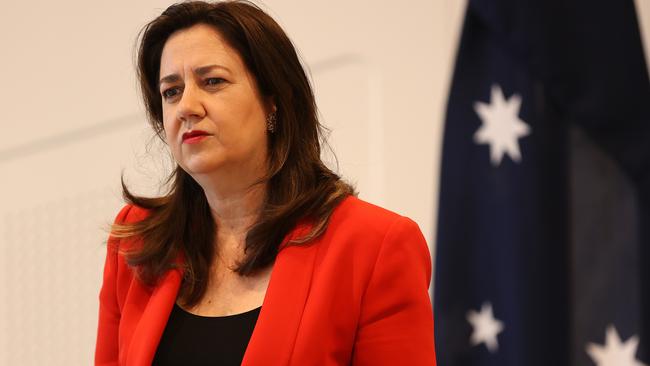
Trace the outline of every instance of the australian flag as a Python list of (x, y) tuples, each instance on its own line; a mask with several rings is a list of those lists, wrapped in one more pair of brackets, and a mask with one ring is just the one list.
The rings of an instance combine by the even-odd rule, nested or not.
[(439, 366), (553, 366), (576, 365), (617, 366), (650, 365), (650, 84), (633, 0), (469, 0), (451, 87), (444, 135), (436, 258), (434, 305), (438, 362)]

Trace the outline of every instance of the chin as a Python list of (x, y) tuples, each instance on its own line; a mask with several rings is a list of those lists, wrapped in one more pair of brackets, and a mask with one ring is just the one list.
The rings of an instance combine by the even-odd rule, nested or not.
[(204, 166), (199, 166), (197, 167), (183, 167), (183, 170), (187, 173), (192, 176), (199, 175), (204, 175), (216, 172), (219, 169), (216, 169)]
[(184, 163), (181, 167), (185, 172), (191, 175), (202, 175), (212, 173), (217, 171), (223, 166), (223, 162), (211, 161), (192, 161)]

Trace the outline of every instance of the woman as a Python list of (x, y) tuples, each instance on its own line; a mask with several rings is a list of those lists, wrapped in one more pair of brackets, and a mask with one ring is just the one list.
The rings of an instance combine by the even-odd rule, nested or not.
[(215, 3), (191, 2), (173, 5), (144, 28), (138, 55), (138, 74), (152, 128), (169, 147), (178, 166), (169, 178), (169, 194), (156, 198), (136, 197), (122, 183), (127, 204), (117, 216), (109, 241), (100, 298), (99, 324), (95, 358), (96, 365), (351, 365), (434, 365), (433, 321), (428, 289), (431, 273), (430, 256), (422, 234), (413, 221), (355, 198), (353, 190), (320, 161), (320, 130), (313, 93), (290, 40), (274, 20), (251, 3), (236, 1)]

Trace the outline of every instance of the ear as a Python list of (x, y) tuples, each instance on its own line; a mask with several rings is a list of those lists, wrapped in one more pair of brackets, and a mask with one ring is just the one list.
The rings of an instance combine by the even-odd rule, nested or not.
[(274, 96), (269, 96), (265, 98), (265, 103), (267, 114), (272, 113), (277, 111), (277, 108), (275, 98)]

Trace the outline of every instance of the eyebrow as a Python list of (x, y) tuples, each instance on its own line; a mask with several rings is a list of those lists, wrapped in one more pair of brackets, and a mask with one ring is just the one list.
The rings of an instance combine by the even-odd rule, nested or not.
[[(230, 70), (226, 67), (221, 65), (213, 64), (211, 65), (202, 66), (194, 69), (194, 73), (200, 76), (202, 76), (208, 73), (214, 69), (222, 69), (230, 73)], [(159, 85), (166, 83), (172, 83), (176, 82), (180, 80), (180, 76), (177, 74), (171, 74), (164, 77), (159, 80)]]

